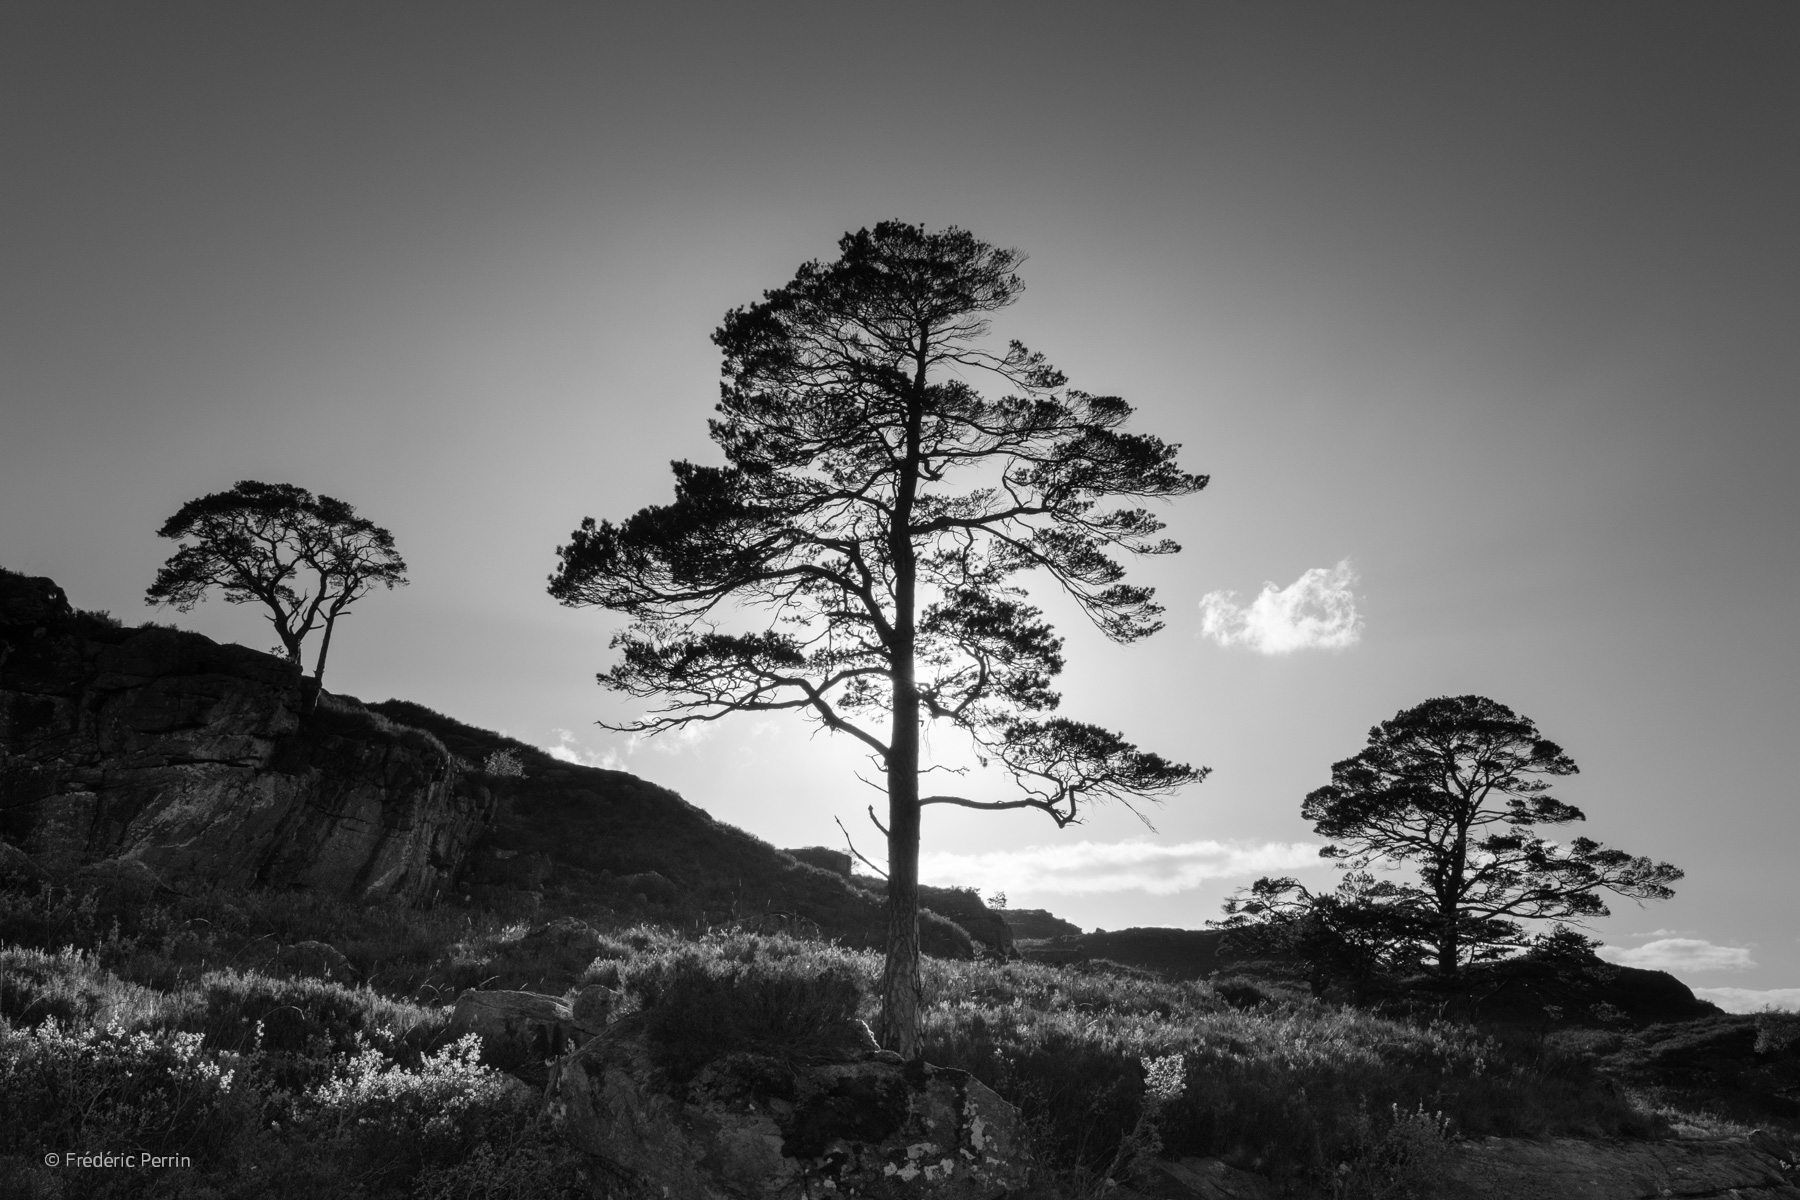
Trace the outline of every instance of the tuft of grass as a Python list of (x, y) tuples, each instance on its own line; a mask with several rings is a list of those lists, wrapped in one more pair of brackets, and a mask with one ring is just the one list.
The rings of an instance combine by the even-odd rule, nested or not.
[(48, 1022), (65, 1027), (82, 1028), (115, 1026), (127, 1031), (151, 1027), (165, 1027), (181, 1022), (193, 1008), (191, 997), (169, 994), (125, 980), (104, 969), (92, 955), (71, 947), (56, 952), (0, 945), (0, 1018), (15, 1028), (33, 1029)]

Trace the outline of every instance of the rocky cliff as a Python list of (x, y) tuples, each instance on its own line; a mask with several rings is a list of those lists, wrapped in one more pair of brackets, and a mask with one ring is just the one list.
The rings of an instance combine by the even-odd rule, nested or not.
[(301, 886), (349, 897), (429, 898), (452, 880), (495, 805), (485, 778), (466, 770), (432, 737), (351, 705), (325, 703), (305, 713), (298, 667), (273, 656), (157, 625), (130, 630), (101, 615), (76, 612), (52, 580), (0, 572), (0, 835), (54, 872), (109, 858), (144, 865), (168, 885)]
[[(166, 627), (125, 628), (111, 618), (74, 609), (54, 581), (0, 571), (0, 845), (22, 848), (32, 867), (58, 875), (103, 862), (167, 886), (302, 887), (350, 898), (452, 896), (472, 902), (589, 912), (602, 908), (661, 922), (747, 922), (874, 947), (885, 937), (884, 905), (837, 873), (805, 865), (661, 788), (625, 773), (559, 762), (528, 746), (400, 700), (370, 706), (327, 693), (307, 712), (298, 667), (277, 657)], [(940, 957), (971, 957), (970, 936), (954, 921), (929, 911), (920, 918), (922, 947)], [(493, 774), (484, 769), (497, 753), (511, 764)]]

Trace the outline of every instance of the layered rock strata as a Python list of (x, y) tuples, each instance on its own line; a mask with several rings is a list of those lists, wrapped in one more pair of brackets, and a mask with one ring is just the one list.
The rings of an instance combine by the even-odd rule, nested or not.
[(100, 616), (75, 612), (52, 580), (0, 573), (0, 834), (54, 874), (106, 859), (140, 863), (169, 885), (300, 886), (347, 897), (425, 899), (450, 883), (495, 805), (485, 778), (467, 771), (432, 737), (331, 697), (305, 712), (299, 668), (277, 657), (168, 628), (125, 629)]

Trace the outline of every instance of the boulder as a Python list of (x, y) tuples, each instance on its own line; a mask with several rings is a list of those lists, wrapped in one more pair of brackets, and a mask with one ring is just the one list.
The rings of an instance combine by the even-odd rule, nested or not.
[(650, 870), (615, 876), (611, 881), (613, 887), (623, 894), (638, 897), (641, 901), (662, 905), (672, 904), (680, 898), (682, 889), (661, 872)]
[(323, 979), (353, 987), (361, 977), (342, 953), (330, 944), (314, 940), (307, 940), (280, 947), (270, 965), (285, 975)]
[(574, 1022), (585, 1033), (593, 1034), (602, 1030), (618, 1011), (623, 998), (623, 992), (599, 983), (590, 983), (576, 991), (571, 1000), (571, 1008)]
[(527, 932), (520, 943), (538, 952), (578, 957), (584, 965), (599, 953), (604, 943), (600, 934), (588, 924), (574, 917), (564, 916), (535, 927)]
[(561, 917), (534, 926), (520, 937), (500, 944), (488, 967), (498, 988), (560, 993), (577, 982), (604, 947), (604, 940), (592, 927), (573, 917)]
[(1016, 1110), (966, 1072), (903, 1063), (893, 1054), (857, 1051), (805, 1062), (758, 1054), (731, 1054), (703, 1068), (689, 1085), (677, 1091), (654, 1065), (643, 1037), (643, 1019), (635, 1016), (622, 1019), (555, 1066), (546, 1094), (549, 1111), (571, 1144), (588, 1155), (618, 1192), (699, 1200), (739, 1200), (822, 1194), (988, 1200), (1022, 1184), (1022, 1127)]
[(546, 1064), (575, 1048), (582, 1041), (570, 1006), (557, 997), (518, 991), (468, 991), (459, 995), (448, 1030), (450, 1041), (472, 1032), (481, 1037), (483, 1064), (515, 1074), (530, 1083), (541, 1084), (548, 1078)]

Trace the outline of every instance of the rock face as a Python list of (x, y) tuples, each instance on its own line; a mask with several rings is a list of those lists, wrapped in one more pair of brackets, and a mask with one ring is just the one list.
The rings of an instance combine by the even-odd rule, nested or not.
[(298, 667), (273, 656), (165, 628), (124, 629), (104, 618), (75, 612), (52, 580), (0, 573), (0, 834), (54, 874), (106, 859), (140, 864), (165, 883), (302, 886), (349, 897), (429, 898), (457, 872), (494, 803), (483, 777), (467, 775), (436, 740), (348, 703), (303, 712)]
[(1000, 914), (1009, 927), (1015, 939), (1043, 940), (1063, 936), (1079, 936), (1082, 931), (1079, 927), (1043, 909), (1008, 909), (1001, 910)]
[(651, 1062), (638, 1018), (628, 1016), (557, 1064), (547, 1091), (550, 1110), (573, 1145), (590, 1156), (603, 1176), (599, 1194), (713, 1200), (758, 1200), (815, 1195), (989, 1200), (1022, 1183), (1018, 1112), (967, 1073), (899, 1062), (897, 1056), (876, 1051), (799, 1064), (766, 1055), (734, 1054), (710, 1064), (677, 1096)]

